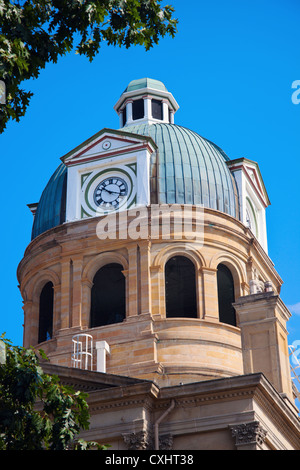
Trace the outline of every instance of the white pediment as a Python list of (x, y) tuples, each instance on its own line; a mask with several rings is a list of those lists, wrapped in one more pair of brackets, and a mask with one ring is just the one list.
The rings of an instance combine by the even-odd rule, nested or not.
[(258, 164), (251, 160), (244, 158), (228, 161), (227, 164), (234, 176), (236, 181), (239, 195), (240, 207), (240, 219), (249, 229), (267, 253), (267, 240), (266, 217), (265, 213), (266, 209), (270, 203)]
[(96, 161), (101, 159), (111, 157), (125, 153), (134, 151), (149, 147), (150, 152), (152, 152), (156, 146), (150, 137), (144, 136), (140, 136), (135, 134), (107, 129), (104, 129), (93, 136), (61, 158), (65, 165), (69, 166), (87, 163), (92, 161)]
[(257, 164), (246, 164), (244, 167), (244, 171), (245, 171), (248, 177), (248, 182), (252, 187), (255, 191), (258, 196), (266, 207), (269, 205), (269, 201), (267, 193)]
[(232, 160), (228, 162), (228, 166), (233, 173), (239, 171), (239, 170), (243, 172), (246, 178), (247, 183), (252, 189), (257, 196), (261, 201), (266, 208), (270, 203), (266, 189), (257, 163), (249, 159), (241, 158), (242, 159)]

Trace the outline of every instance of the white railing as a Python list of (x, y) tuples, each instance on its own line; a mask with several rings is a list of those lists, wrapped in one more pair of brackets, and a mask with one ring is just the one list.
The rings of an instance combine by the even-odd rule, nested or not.
[(73, 349), (72, 358), (71, 356), (72, 362), (72, 367), (88, 370), (93, 370), (93, 337), (88, 334), (77, 334), (72, 337)]

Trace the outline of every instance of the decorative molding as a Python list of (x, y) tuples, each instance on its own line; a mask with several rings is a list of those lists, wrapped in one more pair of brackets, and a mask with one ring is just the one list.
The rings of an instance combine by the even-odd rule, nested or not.
[(193, 398), (178, 398), (176, 399), (178, 403), (181, 407), (191, 407), (198, 406), (204, 403), (222, 400), (229, 400), (227, 399), (233, 400), (246, 397), (254, 397), (254, 390), (246, 390), (244, 391), (237, 391), (218, 393), (206, 395), (198, 398), (197, 397)]
[(152, 448), (153, 447), (153, 443), (151, 438), (148, 432), (144, 430), (145, 431), (140, 431), (136, 433), (124, 434), (123, 433), (123, 438), (126, 446), (128, 450), (148, 450)]
[(160, 437), (159, 438), (159, 450), (172, 450), (173, 446), (173, 436), (170, 434), (166, 435), (164, 435)]
[[(139, 431), (141, 432), (127, 434), (123, 434), (123, 438), (126, 446), (128, 450), (149, 450), (153, 449), (153, 437), (151, 433), (146, 431)], [(173, 437), (170, 433), (159, 437), (159, 450), (172, 450), (173, 446)]]
[(103, 252), (93, 257), (86, 265), (83, 270), (82, 277), (85, 281), (88, 280), (93, 283), (94, 276), (99, 269), (105, 265), (109, 263), (114, 263), (114, 262), (118, 263), (122, 265), (124, 271), (128, 270), (128, 263), (127, 259), (123, 255), (123, 254), (116, 250), (117, 251), (109, 251)]
[(264, 442), (267, 434), (267, 431), (262, 427), (258, 421), (254, 421), (252, 422), (246, 423), (230, 426), (232, 435), (236, 440), (236, 446), (243, 445), (253, 444), (257, 444), (261, 446)]
[[(101, 412), (109, 410), (118, 409), (122, 409), (126, 407), (134, 408), (139, 407), (143, 407), (143, 409), (148, 411), (152, 411), (153, 406), (152, 401), (152, 397), (145, 396), (140, 398), (137, 395), (136, 398), (128, 398), (124, 397), (120, 399), (112, 400), (113, 390), (109, 394), (110, 398), (106, 398), (104, 402), (100, 403), (96, 399), (94, 403), (89, 400), (89, 407), (90, 411), (97, 412)], [(153, 393), (153, 389), (149, 391), (152, 396)], [(154, 396), (156, 394), (154, 389)]]
[[(127, 152), (129, 148), (135, 151), (142, 148), (148, 147), (151, 153), (157, 146), (156, 144), (150, 136), (134, 135), (125, 131), (103, 128), (103, 129), (82, 143), (62, 157), (60, 158), (65, 164), (66, 166), (80, 163), (87, 160), (91, 161), (113, 156), (123, 150)], [(111, 142), (115, 143), (114, 147), (109, 149), (109, 152), (107, 149), (95, 151), (91, 155), (91, 150), (102, 144), (107, 138)]]

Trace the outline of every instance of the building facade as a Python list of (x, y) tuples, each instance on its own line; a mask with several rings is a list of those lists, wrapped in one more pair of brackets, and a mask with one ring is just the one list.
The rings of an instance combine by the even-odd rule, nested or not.
[(299, 422), (290, 372), (286, 323), (291, 315), (280, 297), (281, 279), (268, 255), (265, 211), (270, 203), (258, 164), (246, 158), (230, 160), (221, 148), (191, 130), (174, 123), (178, 104), (162, 82), (147, 78), (130, 82), (113, 108), (119, 114), (120, 126), (117, 130), (105, 128), (62, 157), (60, 165), (50, 179), (38, 203), (29, 205), (34, 217), (31, 241), (18, 268), (18, 279), (24, 303), (24, 346), (39, 345), (50, 359), (44, 370), (58, 374), (63, 382), (70, 383), (88, 391), (91, 414), (91, 427), (85, 438), (111, 443), (113, 449), (300, 449)]

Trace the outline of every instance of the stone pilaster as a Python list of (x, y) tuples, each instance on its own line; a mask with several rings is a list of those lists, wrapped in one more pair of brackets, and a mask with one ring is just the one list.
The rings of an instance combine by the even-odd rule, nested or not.
[(82, 275), (83, 259), (81, 255), (79, 256), (73, 257), (73, 261), (72, 284), (73, 289), (72, 296), (72, 320), (71, 327), (81, 327), (82, 321), (81, 314), (82, 316), (82, 286), (81, 281)]
[(287, 337), (286, 323), (290, 316), (290, 313), (279, 297), (272, 292), (266, 292), (240, 297), (234, 304), (238, 321), (238, 325), (241, 329), (244, 371), (245, 374), (261, 372), (267, 377), (279, 393), (284, 393), (293, 401)]
[(202, 267), (201, 270), (203, 281), (203, 318), (208, 320), (217, 321), (219, 320), (218, 302), (217, 281), (217, 271), (218, 270), (206, 267)]

